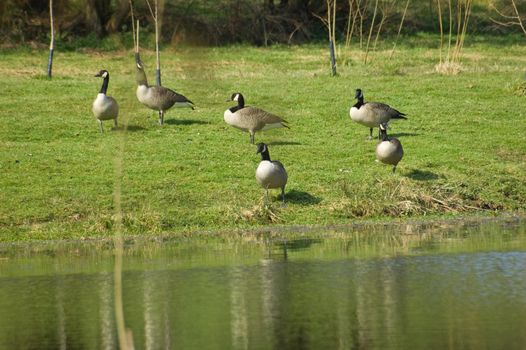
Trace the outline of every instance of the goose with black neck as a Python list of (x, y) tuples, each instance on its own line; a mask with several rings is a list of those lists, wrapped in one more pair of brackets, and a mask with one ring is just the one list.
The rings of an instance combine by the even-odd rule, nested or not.
[(403, 148), (401, 142), (396, 138), (389, 138), (387, 134), (387, 123), (382, 123), (379, 127), (380, 132), (382, 141), (377, 144), (376, 149), (376, 156), (379, 161), (385, 164), (393, 165), (392, 173), (395, 172), (398, 164), (402, 158), (404, 154)]
[[(372, 132), (374, 127), (379, 127), (380, 124), (387, 123), (392, 119), (406, 119), (405, 114), (393, 108), (386, 104), (377, 102), (364, 102), (364, 96), (361, 89), (356, 89), (355, 98), (358, 102), (351, 107), (349, 113), (352, 120), (360, 124), (370, 128), (370, 134), (368, 138), (370, 141), (372, 138)], [(380, 137), (380, 128), (379, 130), (379, 139)]]
[(174, 106), (179, 107), (195, 109), (194, 103), (184, 96), (172, 90), (162, 86), (152, 86), (148, 85), (146, 74), (144, 70), (144, 66), (137, 53), (136, 56), (136, 79), (137, 85), (136, 94), (138, 101), (151, 109), (159, 112), (159, 124), (163, 126), (164, 120), (164, 115), (166, 111)]
[(281, 188), (282, 203), (285, 204), (285, 188), (288, 179), (288, 175), (282, 163), (277, 160), (272, 161), (270, 158), (268, 147), (265, 143), (259, 143), (257, 146), (257, 153), (261, 154), (261, 161), (256, 170), (256, 177), (257, 181), (265, 190), (267, 201), (268, 199), (268, 189), (275, 188)]
[(224, 112), (224, 119), (227, 124), (243, 131), (249, 132), (250, 136), (250, 143), (254, 145), (254, 136), (257, 131), (283, 127), (290, 128), (287, 124), (288, 122), (280, 117), (259, 108), (251, 106), (245, 106), (244, 96), (238, 92), (232, 94), (230, 98), (227, 102), (233, 101), (238, 103)]
[(114, 120), (115, 127), (117, 127), (117, 120), (119, 111), (119, 107), (117, 101), (112, 97), (107, 95), (107, 91), (109, 83), (109, 72), (106, 70), (102, 70), (94, 77), (103, 77), (103, 82), (100, 91), (97, 96), (92, 105), (92, 111), (94, 115), (97, 119), (100, 128), (100, 132), (103, 133), (103, 128), (102, 121), (109, 120)]

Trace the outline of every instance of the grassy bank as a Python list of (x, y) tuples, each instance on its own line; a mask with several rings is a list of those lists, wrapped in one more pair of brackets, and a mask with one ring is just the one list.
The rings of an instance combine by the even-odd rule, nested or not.
[[(437, 40), (413, 38), (404, 42), (390, 60), (390, 44), (373, 53), (370, 64), (363, 66), (360, 52), (345, 53), (345, 62), (340, 59), (339, 76), (330, 78), (326, 47), (317, 46), (258, 48), (243, 47), (165, 49), (162, 54), (163, 84), (180, 91), (196, 103), (197, 110), (169, 110), (164, 127), (159, 127), (156, 116), (135, 99), (133, 54), (126, 51), (108, 52), (82, 51), (56, 54), (53, 81), (42, 78), (47, 56), (45, 51), (4, 51), (0, 56), (3, 90), (0, 96), (0, 189), (0, 241), (111, 235), (114, 224), (113, 196), (115, 158), (123, 160), (122, 199), (126, 234), (243, 228), (261, 225), (338, 224), (364, 219), (456, 215), (475, 212), (523, 211), (526, 207), (526, 165), (524, 73), (526, 48), (521, 42), (476, 38), (468, 40), (460, 74), (451, 77), (434, 73), (434, 66), (438, 61)], [(291, 130), (272, 130), (255, 136), (270, 145), (271, 157), (282, 161), (288, 169), (287, 205), (281, 208), (275, 198), (271, 205), (263, 204), (263, 193), (254, 180), (254, 170), (260, 160), (247, 135), (224, 124), (223, 111), (231, 105), (223, 101), (233, 92), (243, 92), (247, 104), (258, 105), (289, 120)], [(347, 112), (357, 87), (363, 88), (366, 99), (386, 102), (408, 114), (409, 120), (393, 123), (390, 133), (402, 141), (406, 154), (395, 173), (374, 161), (375, 142), (366, 141), (367, 129), (351, 122)], [(92, 76), (104, 67), (111, 72), (109, 93), (119, 100), (121, 124), (128, 123), (128, 131), (118, 130), (100, 134), (90, 108), (102, 81)], [(142, 52), (150, 80), (154, 82), (155, 53)], [(120, 138), (124, 138), (124, 154), (119, 153)]]

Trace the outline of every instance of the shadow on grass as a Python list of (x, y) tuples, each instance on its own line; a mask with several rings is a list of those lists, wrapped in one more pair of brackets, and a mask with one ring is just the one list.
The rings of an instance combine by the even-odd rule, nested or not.
[(273, 146), (284, 145), (301, 145), (301, 143), (292, 141), (272, 141), (267, 144)]
[(430, 171), (425, 171), (412, 169), (410, 173), (403, 175), (410, 178), (414, 180), (423, 181), (427, 181), (439, 179), (441, 176), (437, 174)]
[(415, 133), (408, 133), (402, 132), (400, 133), (393, 133), (389, 134), (388, 133), (389, 137), (394, 137), (398, 138), (399, 137), (414, 136), (418, 136), (421, 134)]
[(321, 198), (312, 195), (307, 192), (299, 191), (295, 190), (291, 190), (285, 194), (285, 201), (289, 203), (299, 204), (306, 205), (313, 205), (317, 204), (321, 202)]
[(129, 132), (136, 132), (146, 130), (144, 127), (137, 125), (128, 125), (126, 131)]
[(164, 123), (170, 125), (190, 125), (199, 124), (201, 125), (206, 124), (210, 124), (210, 122), (206, 121), (199, 120), (185, 119), (167, 119), (169, 120), (165, 120)]

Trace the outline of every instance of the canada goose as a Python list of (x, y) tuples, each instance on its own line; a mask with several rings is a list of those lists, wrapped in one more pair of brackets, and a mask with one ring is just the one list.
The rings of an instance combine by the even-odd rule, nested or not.
[(387, 123), (381, 123), (379, 129), (381, 134), (382, 140), (376, 147), (376, 156), (379, 161), (386, 164), (393, 165), (393, 173), (395, 172), (397, 165), (402, 158), (404, 154), (402, 145), (398, 139), (394, 138), (389, 138), (387, 135)]
[(194, 109), (194, 104), (184, 96), (172, 90), (162, 86), (149, 86), (147, 80), (143, 64), (138, 56), (136, 56), (136, 67), (137, 65), (136, 76), (137, 85), (136, 95), (139, 101), (146, 106), (151, 109), (159, 111), (159, 121), (160, 125), (163, 125), (164, 119), (164, 112), (173, 106), (180, 107), (188, 107)]
[(227, 124), (244, 131), (248, 131), (250, 134), (250, 143), (254, 145), (254, 138), (255, 132), (262, 130), (266, 130), (274, 128), (289, 127), (287, 124), (288, 122), (281, 118), (275, 115), (256, 107), (249, 106), (245, 106), (243, 95), (240, 93), (233, 93), (231, 97), (227, 102), (234, 101), (239, 104), (228, 109), (224, 113), (224, 119)]
[(288, 177), (287, 173), (282, 163), (276, 160), (271, 161), (267, 145), (263, 143), (259, 143), (257, 146), (257, 153), (261, 153), (261, 161), (256, 170), (256, 178), (259, 184), (265, 189), (267, 199), (268, 201), (268, 188), (281, 188), (282, 202), (285, 203), (285, 188)]
[[(371, 140), (373, 128), (378, 126), (383, 123), (388, 123), (392, 119), (407, 119), (404, 114), (386, 104), (375, 102), (368, 102), (364, 103), (364, 98), (361, 88), (356, 90), (355, 98), (359, 101), (350, 108), (350, 118), (354, 121), (370, 128), (369, 140)], [(379, 131), (379, 139), (380, 137), (380, 129)]]
[(106, 95), (107, 90), (109, 82), (109, 72), (106, 70), (102, 70), (94, 77), (102, 77), (103, 81), (101, 89), (93, 103), (92, 107), (92, 111), (99, 124), (101, 134), (103, 131), (102, 120), (108, 120), (113, 119), (114, 121), (115, 127), (117, 127), (117, 120), (119, 109), (117, 101), (112, 97)]

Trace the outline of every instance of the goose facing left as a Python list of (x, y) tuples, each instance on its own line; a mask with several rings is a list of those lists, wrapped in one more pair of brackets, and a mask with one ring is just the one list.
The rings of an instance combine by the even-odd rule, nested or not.
[(257, 153), (261, 154), (261, 161), (256, 170), (256, 178), (259, 184), (265, 189), (267, 199), (268, 201), (268, 188), (281, 188), (282, 202), (283, 204), (285, 201), (285, 188), (288, 179), (288, 175), (282, 163), (276, 160), (272, 161), (270, 157), (267, 144), (262, 143), (257, 144)]
[(112, 97), (107, 95), (107, 91), (109, 83), (109, 72), (106, 70), (102, 70), (94, 77), (102, 77), (103, 81), (101, 89), (93, 103), (92, 107), (92, 111), (99, 124), (101, 134), (103, 131), (102, 121), (107, 120), (114, 120), (115, 127), (117, 127), (117, 120), (119, 111), (119, 107), (117, 101)]
[(224, 119), (226, 123), (236, 128), (250, 133), (250, 143), (254, 145), (254, 136), (257, 131), (283, 127), (290, 128), (287, 124), (288, 122), (280, 117), (259, 108), (251, 106), (245, 106), (244, 98), (241, 93), (233, 93), (230, 99), (225, 100), (228, 102), (231, 101), (237, 102), (237, 105), (227, 109), (224, 113)]
[(163, 126), (164, 120), (164, 112), (173, 107), (185, 107), (194, 109), (194, 103), (182, 95), (168, 88), (161, 86), (152, 86), (148, 85), (146, 74), (144, 70), (144, 65), (140, 59), (136, 58), (136, 78), (137, 86), (136, 95), (139, 101), (140, 102), (149, 108), (159, 112), (159, 124)]
[[(405, 114), (393, 108), (386, 104), (377, 102), (364, 102), (364, 96), (361, 89), (356, 89), (355, 98), (358, 101), (350, 109), (349, 113), (352, 120), (360, 124), (370, 128), (369, 140), (372, 140), (372, 131), (374, 127), (378, 127), (383, 123), (387, 123), (392, 119), (406, 119)], [(380, 128), (379, 130), (379, 139), (380, 137)]]

